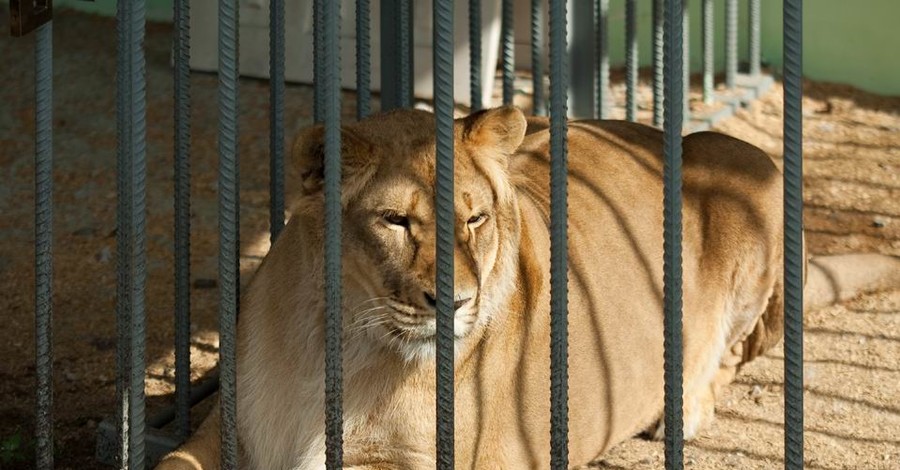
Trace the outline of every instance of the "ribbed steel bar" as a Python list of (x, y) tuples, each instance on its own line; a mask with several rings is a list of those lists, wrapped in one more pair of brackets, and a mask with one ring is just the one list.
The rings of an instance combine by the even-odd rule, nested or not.
[(342, 233), (341, 178), (341, 133), (340, 2), (326, 2), (322, 20), (323, 26), (323, 55), (317, 59), (322, 61), (323, 79), (325, 139), (324, 145), (325, 249), (325, 406), (326, 466), (329, 470), (343, 469), (342, 356), (342, 284), (341, 245)]
[(238, 312), (240, 274), (239, 269), (239, 191), (238, 124), (239, 58), (238, 35), (239, 13), (237, 0), (219, 0), (218, 24), (219, 118), (219, 178), (219, 278), (220, 298), (219, 313), (220, 335), (219, 365), (220, 369), (220, 408), (221, 466), (223, 470), (235, 470), (238, 463), (236, 429), (236, 324)]
[(665, 464), (667, 470), (683, 469), (683, 396), (682, 301), (682, 158), (683, 91), (683, 23), (684, 17), (682, 0), (666, 0), (665, 18), (665, 89), (664, 150), (664, 359), (665, 405), (664, 417), (665, 429)]
[(270, 0), (269, 24), (270, 44), (269, 53), (270, 105), (270, 240), (273, 244), (284, 225), (285, 202), (284, 197), (284, 155), (285, 149), (284, 120), (285, 72), (285, 25), (284, 21), (285, 11), (284, 0)]
[(515, 70), (514, 45), (515, 40), (514, 35), (514, 15), (513, 0), (502, 0), (501, 14), (502, 18), (501, 23), (501, 36), (502, 52), (501, 56), (502, 66), (502, 97), (504, 105), (509, 105), (513, 102)]
[(482, 96), (481, 69), (482, 51), (481, 30), (482, 26), (481, 9), (481, 0), (469, 0), (468, 5), (469, 20), (470, 66), (470, 101), (472, 111), (477, 111), (483, 109)]
[(399, 52), (399, 107), (404, 108), (410, 108), (413, 104), (414, 85), (413, 78), (414, 73), (413, 64), (414, 55), (413, 30), (413, 5), (412, 0), (399, 0), (399, 10), (398, 47), (397, 51), (393, 51), (394, 55)]
[(737, 0), (725, 0), (725, 61), (726, 65), (725, 76), (726, 86), (730, 89), (734, 89), (736, 85), (737, 66), (738, 60), (737, 54), (738, 44), (738, 33), (737, 29), (738, 21), (738, 15)]
[(748, 20), (749, 24), (749, 51), (750, 75), (755, 76), (759, 76), (761, 69), (761, 32), (760, 27), (761, 5), (760, 0), (749, 0), (749, 16)]
[(543, 62), (543, 28), (544, 18), (542, 4), (543, 6), (543, 0), (531, 0), (531, 32), (533, 95), (533, 114), (537, 116), (543, 116), (547, 114), (546, 105), (544, 97), (544, 84), (543, 79), (544, 75)]
[(653, 23), (653, 125), (660, 128), (663, 124), (664, 108), (664, 12), (664, 0), (653, 0), (653, 7), (652, 11)]
[(684, 110), (683, 121), (690, 121), (690, 32), (689, 0), (682, 0), (682, 18), (683, 24), (682, 28), (683, 46), (682, 54), (683, 60), (683, 104)]
[(145, 62), (143, 50), (145, 9), (143, 0), (118, 4), (117, 19), (118, 34), (117, 73), (118, 197), (117, 253), (119, 276), (117, 307), (117, 327), (119, 334), (117, 392), (119, 407), (119, 437), (122, 441), (119, 465), (131, 468), (142, 468), (146, 464), (145, 443), (144, 357), (145, 327), (144, 289), (146, 278), (145, 232), (146, 126)]
[(784, 228), (785, 235), (784, 242), (785, 350), (784, 355), (785, 399), (785, 469), (803, 469), (804, 422), (803, 390), (803, 222), (802, 109), (802, 0), (785, 0), (783, 20), (784, 36)]
[(713, 103), (714, 97), (715, 44), (714, 37), (714, 4), (713, 0), (703, 0), (702, 7), (702, 44), (703, 52), (703, 99), (704, 103), (709, 104)]
[[(323, 119), (324, 96), (323, 95), (323, 77), (322, 62), (314, 60), (313, 67), (314, 76), (313, 80), (314, 88), (314, 122), (321, 123)], [(323, 46), (322, 41), (322, 13), (323, 6), (326, 0), (313, 0), (313, 52), (314, 58), (322, 56), (322, 50)]]
[(637, 101), (636, 97), (638, 84), (638, 74), (639, 72), (637, 30), (637, 9), (636, 0), (626, 0), (625, 4), (626, 12), (626, 119), (633, 122), (637, 120)]
[(452, 470), (454, 466), (454, 315), (454, 257), (455, 235), (454, 185), (453, 58), (453, 0), (434, 0), (433, 52), (436, 132), (436, 183), (435, 199), (436, 221), (436, 376), (436, 448), (437, 468), (441, 470)]
[(50, 470), (54, 465), (53, 424), (53, 399), (52, 298), (53, 252), (52, 248), (53, 208), (52, 200), (53, 194), (53, 140), (52, 117), (53, 92), (52, 41), (52, 20), (39, 27), (36, 31), (35, 58), (35, 294), (35, 328), (36, 378), (35, 469)]
[(568, 165), (567, 122), (567, 92), (568, 84), (566, 4), (565, 0), (550, 0), (550, 126), (551, 148), (550, 180), (551, 186), (551, 346), (551, 468), (557, 470), (568, 469), (568, 295), (567, 176)]
[(610, 80), (609, 45), (608, 38), (609, 0), (596, 0), (594, 12), (595, 16), (595, 31), (596, 37), (595, 56), (595, 64), (596, 68), (595, 75), (595, 116), (599, 119), (608, 119), (612, 99), (609, 86)]
[(371, 9), (369, 0), (356, 0), (356, 74), (357, 96), (357, 119), (361, 120), (369, 115), (371, 111), (371, 50), (370, 23)]
[(174, 72), (174, 212), (175, 326), (175, 410), (175, 432), (180, 439), (186, 439), (190, 432), (190, 239), (190, 99), (190, 41), (189, 0), (175, 0), (173, 16), (174, 21), (173, 40)]

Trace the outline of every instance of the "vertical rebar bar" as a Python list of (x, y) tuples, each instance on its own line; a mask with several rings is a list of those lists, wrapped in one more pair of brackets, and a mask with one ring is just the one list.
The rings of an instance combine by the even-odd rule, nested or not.
[(380, 9), (381, 29), (380, 61), (381, 65), (381, 92), (380, 99), (382, 111), (398, 108), (407, 108), (412, 105), (413, 87), (413, 51), (412, 22), (413, 6), (410, 0), (382, 0)]
[(433, 51), (436, 131), (436, 183), (435, 199), (436, 221), (436, 380), (436, 436), (437, 468), (441, 470), (452, 470), (454, 466), (454, 393), (454, 257), (455, 235), (454, 185), (453, 56), (453, 0), (435, 0), (434, 5)]
[(683, 48), (682, 52), (683, 60), (683, 92), (682, 99), (684, 109), (683, 122), (689, 122), (691, 113), (690, 102), (690, 32), (689, 0), (682, 0), (682, 18), (683, 24), (682, 28)]
[(730, 91), (735, 88), (736, 84), (737, 66), (738, 60), (737, 56), (738, 40), (738, 33), (737, 29), (738, 19), (738, 15), (737, 0), (725, 0), (725, 61), (726, 65), (725, 76), (726, 85)]
[(566, 4), (565, 0), (550, 0), (550, 80), (551, 198), (551, 352), (551, 468), (557, 470), (568, 469), (568, 295), (567, 284), (568, 280), (567, 193), (567, 90), (568, 84)]
[[(323, 77), (322, 62), (313, 60), (313, 64), (314, 106), (314, 122), (321, 123), (323, 119), (323, 88), (322, 83)], [(314, 57), (323, 55), (322, 48), (322, 11), (325, 0), (313, 0), (313, 23), (314, 27), (313, 42), (313, 53)], [(383, 27), (388, 26), (382, 21)], [(389, 1), (385, 0), (385, 4)]]
[(327, 2), (323, 14), (323, 56), (315, 58), (322, 61), (324, 106), (325, 134), (324, 150), (325, 244), (325, 387), (326, 468), (333, 470), (343, 468), (342, 363), (342, 245), (341, 168), (341, 111), (340, 32), (340, 2)]
[(284, 0), (270, 0), (269, 9), (269, 23), (270, 45), (269, 52), (270, 114), (270, 240), (273, 244), (284, 226), (285, 203), (284, 198), (284, 153), (285, 149), (284, 122), (285, 68), (285, 25), (284, 21), (285, 9)]
[(596, 68), (595, 75), (595, 116), (599, 119), (605, 119), (609, 118), (609, 110), (612, 99), (610, 95), (610, 90), (609, 85), (610, 79), (609, 46), (608, 34), (609, 0), (596, 0), (594, 14), (595, 12), (595, 31), (596, 37), (595, 56), (595, 64)]
[(750, 75), (757, 76), (760, 74), (761, 66), (761, 35), (760, 26), (761, 4), (760, 0), (749, 0), (749, 53)]
[(502, 79), (503, 101), (503, 105), (510, 105), (513, 101), (515, 72), (514, 43), (514, 15), (513, 0), (502, 0), (501, 43), (502, 41)]
[(683, 72), (684, 56), (681, 49), (683, 45), (684, 6), (681, 0), (666, 0), (665, 19), (665, 88), (664, 151), (664, 356), (665, 406), (664, 420), (665, 426), (665, 462), (667, 470), (683, 469), (683, 404), (682, 293), (682, 140), (681, 134), (683, 125)]
[[(399, 41), (398, 48), (400, 58), (399, 65), (399, 107), (404, 108), (412, 108), (414, 91), (414, 71), (413, 66), (414, 54), (413, 31), (413, 12), (414, 6), (411, 0), (399, 0), (399, 20), (398, 37)], [(397, 50), (391, 53), (398, 54)]]
[(190, 230), (190, 80), (190, 44), (189, 0), (175, 0), (173, 13), (174, 27), (173, 33), (174, 79), (174, 207), (175, 321), (175, 427), (176, 435), (182, 440), (187, 438), (190, 432)]
[(705, 104), (711, 104), (714, 99), (715, 41), (714, 40), (714, 4), (713, 0), (703, 0), (702, 7), (702, 20), (703, 76), (703, 100)]
[(652, 11), (653, 23), (653, 125), (660, 128), (663, 124), (664, 108), (664, 4), (665, 0), (653, 0)]
[(636, 96), (638, 84), (638, 74), (639, 72), (637, 30), (637, 9), (636, 0), (626, 0), (625, 6), (626, 22), (626, 119), (633, 122), (637, 120), (637, 103)]
[(239, 40), (238, 35), (239, 13), (237, 0), (219, 0), (218, 26), (219, 78), (218, 98), (220, 107), (218, 148), (219, 152), (219, 275), (220, 297), (219, 313), (220, 335), (220, 377), (221, 467), (225, 470), (234, 470), (237, 466), (236, 409), (236, 324), (238, 312), (240, 274), (239, 269), (239, 181), (238, 134)]
[(143, 0), (118, 3), (117, 18), (118, 35), (117, 62), (117, 86), (118, 188), (117, 264), (118, 270), (117, 309), (118, 351), (117, 390), (120, 418), (118, 425), (121, 444), (119, 465), (142, 469), (146, 463), (145, 446), (144, 354), (145, 342), (145, 322), (144, 291), (146, 279), (145, 206), (146, 157), (146, 112), (145, 65), (143, 49), (145, 17), (145, 5)]
[(531, 0), (531, 43), (532, 51), (531, 55), (532, 61), (533, 97), (533, 114), (537, 116), (542, 116), (546, 115), (546, 106), (544, 98), (543, 43), (543, 24), (544, 20), (542, 4), (543, 0)]
[(469, 22), (470, 64), (470, 102), (472, 112), (483, 109), (482, 98), (481, 69), (482, 52), (481, 31), (482, 26), (481, 11), (481, 0), (469, 0), (468, 4)]
[(356, 0), (356, 74), (357, 96), (357, 120), (362, 120), (370, 114), (371, 104), (371, 64), (370, 15), (370, 0)]
[(39, 27), (36, 31), (35, 58), (35, 250), (35, 329), (36, 379), (35, 442), (35, 469), (50, 470), (54, 465), (53, 422), (53, 361), (52, 332), (53, 222), (53, 140), (52, 117), (53, 106), (52, 21)]
[(803, 422), (803, 275), (804, 263), (803, 254), (802, 133), (802, 0), (786, 0), (784, 4), (784, 167), (784, 263), (785, 267), (784, 278), (785, 313), (784, 318), (785, 343), (784, 362), (785, 392), (785, 469), (803, 469)]

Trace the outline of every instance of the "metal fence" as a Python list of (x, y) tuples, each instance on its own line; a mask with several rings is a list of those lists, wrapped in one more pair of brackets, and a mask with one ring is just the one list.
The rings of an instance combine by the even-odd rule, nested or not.
[[(142, 468), (157, 454), (188, 436), (190, 406), (213, 390), (214, 381), (190, 389), (189, 336), (190, 89), (189, 85), (188, 0), (174, 0), (175, 221), (175, 326), (176, 383), (175, 406), (148, 420), (144, 408), (145, 173), (144, 0), (118, 2), (117, 134), (118, 138), (117, 307), (117, 415), (113, 448), (119, 468)], [(682, 403), (681, 135), (687, 112), (687, 0), (653, 0), (653, 124), (664, 127), (664, 230), (665, 462), (668, 469), (683, 468)], [(567, 2), (549, 0), (549, 106), (551, 141), (551, 369), (551, 469), (567, 468), (567, 123), (570, 74), (590, 74), (589, 86), (571, 86), (573, 95), (591, 93), (596, 117), (609, 116), (609, 0), (592, 2), (594, 25), (589, 34), (575, 30), (575, 40), (593, 40), (596, 56), (588, 68), (568, 68)], [(35, 302), (37, 394), (36, 425), (36, 467), (53, 468), (52, 311), (52, 3), (12, 1), (12, 34), (24, 36), (36, 28), (35, 239)], [(327, 468), (342, 468), (341, 276), (340, 135), (340, 2), (315, 0), (315, 119), (325, 126), (326, 409)], [(219, 182), (220, 390), (223, 468), (234, 469), (237, 462), (235, 390), (235, 334), (239, 300), (238, 239), (238, 0), (219, 0)], [(802, 227), (801, 0), (784, 0), (784, 42), (785, 406), (785, 468), (797, 469), (803, 466), (802, 331)], [(453, 0), (434, 0), (433, 47), (437, 164), (437, 468), (453, 468), (454, 456), (452, 320), (453, 304)], [(412, 5), (410, 0), (382, 0), (382, 109), (412, 106)], [(276, 238), (284, 225), (284, 0), (271, 0), (271, 239)], [(356, 0), (358, 118), (370, 113), (370, 1)], [(543, 87), (543, 1), (533, 0), (530, 8), (535, 115), (547, 111)], [(637, 80), (636, 0), (626, 0), (626, 117), (635, 121)], [(513, 101), (513, 1), (502, 1), (502, 102)], [(472, 107), (481, 109), (480, 56), (480, 1), (469, 0)], [(703, 100), (713, 100), (713, 0), (703, 0)], [(737, 0), (726, 0), (726, 86), (737, 86)], [(749, 0), (749, 75), (760, 75), (759, 0)], [(174, 418), (177, 438), (167, 440), (151, 432)]]

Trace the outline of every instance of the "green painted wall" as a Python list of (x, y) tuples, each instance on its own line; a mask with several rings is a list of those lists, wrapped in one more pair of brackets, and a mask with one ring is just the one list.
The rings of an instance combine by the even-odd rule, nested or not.
[[(872, 0), (858, 1), (836, 0), (805, 0), (804, 5), (804, 75), (811, 79), (850, 84), (869, 91), (891, 95), (900, 95), (900, 55), (896, 52), (900, 45), (900, 29), (896, 24), (900, 14), (900, 0)], [(782, 1), (762, 0), (762, 47), (764, 63), (769, 63), (778, 73), (782, 62)], [(641, 62), (648, 66), (650, 56), (651, 1), (641, 0), (640, 5)], [(91, 2), (76, 0), (57, 0), (57, 6), (110, 15), (115, 13), (115, 0), (98, 0)], [(156, 21), (171, 21), (172, 0), (147, 0), (147, 18)], [(691, 0), (691, 48), (697, 52), (701, 46), (700, 25), (700, 0)], [(624, 9), (622, 0), (613, 0), (611, 8), (611, 36), (624, 37)], [(717, 63), (721, 71), (724, 53), (722, 47), (724, 16), (724, 1), (715, 0), (717, 31)], [(740, 42), (741, 57), (746, 55), (746, 28), (742, 27)], [(740, 25), (746, 25), (746, 0), (740, 0)], [(622, 63), (623, 46), (612, 49), (614, 63)], [(700, 71), (700, 54), (692, 54), (692, 70)], [(523, 8), (527, 2), (521, 0)]]

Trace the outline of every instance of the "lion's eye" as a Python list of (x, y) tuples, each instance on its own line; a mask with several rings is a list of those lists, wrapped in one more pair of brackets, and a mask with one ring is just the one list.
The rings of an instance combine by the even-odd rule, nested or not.
[(482, 213), (483, 214), (478, 214), (473, 216), (468, 219), (467, 223), (468, 225), (476, 227), (480, 225), (487, 219), (487, 215)]
[(409, 228), (409, 222), (408, 217), (402, 214), (397, 213), (393, 212), (388, 212), (382, 215), (382, 217), (387, 224), (404, 228)]

